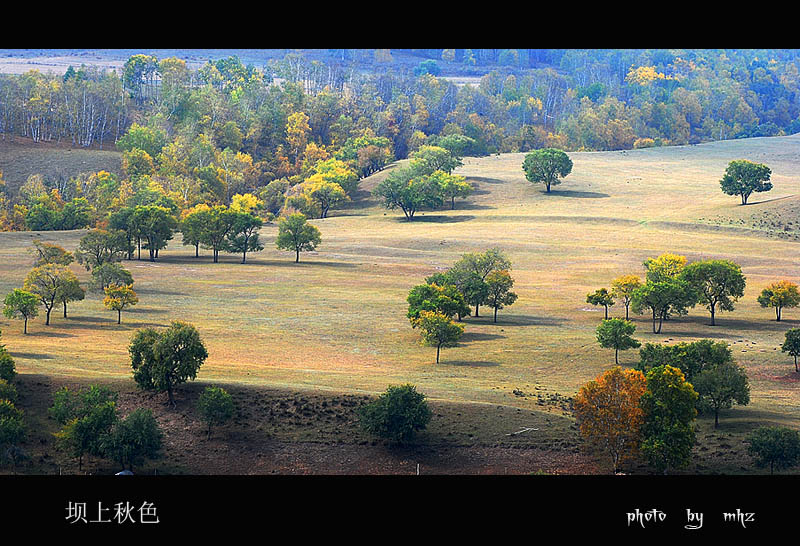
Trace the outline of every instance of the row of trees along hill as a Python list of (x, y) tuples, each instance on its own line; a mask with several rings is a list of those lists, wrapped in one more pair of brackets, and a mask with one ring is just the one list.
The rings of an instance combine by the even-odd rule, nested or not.
[(478, 318), (481, 304), (493, 307), (494, 314), (493, 321), (497, 323), (497, 311), (514, 303), (518, 295), (510, 291), (514, 282), (510, 274), (511, 262), (501, 250), (493, 248), (481, 253), (466, 253), (450, 269), (427, 277), (424, 284), (413, 287), (407, 297), (408, 309), (407, 315), (413, 328), (419, 328), (422, 336), (422, 344), (437, 347), (436, 361), (438, 365), (441, 347), (454, 347), (465, 331), (464, 325), (460, 323), (464, 317), (471, 316), (472, 305)]

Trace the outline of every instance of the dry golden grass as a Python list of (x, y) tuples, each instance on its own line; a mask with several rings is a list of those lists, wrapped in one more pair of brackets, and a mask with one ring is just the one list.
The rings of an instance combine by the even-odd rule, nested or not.
[[(538, 409), (536, 396), (515, 396), (513, 390), (571, 397), (581, 385), (613, 365), (613, 352), (599, 348), (594, 333), (603, 312), (585, 303), (585, 295), (622, 274), (643, 274), (642, 261), (667, 251), (685, 255), (691, 260), (722, 257), (740, 263), (747, 278), (746, 293), (734, 312), (721, 314), (715, 327), (708, 326), (708, 313), (698, 306), (687, 317), (667, 322), (661, 335), (652, 335), (647, 317), (634, 317), (641, 342), (672, 342), (708, 338), (730, 342), (737, 360), (747, 368), (753, 388), (751, 406), (724, 413), (721, 423), (739, 418), (791, 422), (800, 404), (793, 364), (779, 349), (786, 329), (800, 325), (800, 310), (785, 310), (785, 320), (776, 324), (772, 310), (760, 308), (755, 298), (764, 286), (780, 278), (799, 282), (797, 243), (751, 224), (747, 229), (733, 225), (735, 219), (779, 211), (798, 193), (797, 171), (800, 137), (781, 137), (621, 152), (572, 153), (573, 173), (549, 195), (526, 181), (521, 168), (524, 153), (468, 159), (458, 171), (474, 184), (478, 192), (452, 210), (424, 211), (411, 223), (367, 197), (326, 219), (314, 220), (324, 239), (317, 252), (301, 255), (300, 264), (272, 244), (278, 229), (270, 224), (261, 231), (267, 250), (250, 255), (245, 266), (234, 254), (213, 265), (208, 253), (195, 260), (193, 247), (181, 247), (179, 234), (156, 262), (122, 262), (132, 272), (141, 302), (116, 324), (116, 314), (104, 309), (97, 293), (71, 306), (68, 320), (55, 311), (49, 328), (41, 318), (29, 324), (30, 335), (22, 336), (22, 323), (2, 318), (0, 328), (21, 372), (85, 378), (123, 378), (131, 375), (126, 345), (136, 328), (182, 319), (197, 325), (211, 355), (199, 374), (205, 380), (350, 393), (379, 393), (389, 385), (410, 382), (431, 398)], [(447, 268), (463, 254), (491, 247), (501, 247), (512, 260), (518, 302), (499, 312), (497, 325), (492, 323), (490, 309), (481, 309), (481, 318), (466, 318), (466, 334), (458, 347), (443, 350), (441, 364), (434, 366), (435, 350), (418, 344), (419, 336), (405, 317), (407, 292), (432, 272)], [(74, 250), (82, 233), (0, 233), (0, 294), (21, 286), (33, 258), (26, 252), (34, 236)], [(719, 181), (728, 162), (741, 157), (766, 163), (773, 169), (773, 191), (755, 195), (745, 208), (719, 190)], [(632, 351), (620, 354), (621, 362), (632, 365), (638, 356)], [(361, 183), (369, 191), (387, 171)], [(82, 279), (89, 280), (88, 272), (72, 266)], [(625, 313), (619, 305), (611, 310), (613, 317)]]

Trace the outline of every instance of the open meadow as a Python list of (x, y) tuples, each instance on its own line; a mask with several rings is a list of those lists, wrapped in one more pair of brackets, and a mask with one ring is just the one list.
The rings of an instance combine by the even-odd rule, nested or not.
[[(708, 338), (729, 343), (735, 359), (746, 368), (752, 389), (750, 405), (722, 411), (717, 431), (713, 430), (713, 417), (701, 416), (698, 453), (739, 442), (743, 435), (762, 424), (798, 425), (800, 374), (795, 373), (791, 357), (779, 350), (787, 329), (800, 326), (800, 309), (787, 309), (778, 323), (772, 310), (761, 308), (755, 299), (765, 286), (780, 279), (800, 282), (800, 215), (800, 136), (790, 136), (625, 151), (571, 153), (573, 172), (549, 194), (526, 180), (521, 167), (524, 153), (465, 159), (455, 174), (464, 175), (477, 191), (450, 210), (423, 211), (407, 222), (400, 211), (385, 210), (369, 193), (393, 166), (361, 182), (360, 199), (324, 219), (311, 220), (322, 233), (322, 245), (294, 262), (294, 254), (275, 249), (276, 224), (266, 224), (260, 233), (266, 249), (248, 256), (222, 255), (215, 265), (209, 252), (181, 245), (179, 233), (155, 261), (122, 261), (133, 275), (140, 304), (123, 312), (120, 326), (115, 312), (104, 309), (100, 293), (87, 292), (86, 300), (70, 304), (67, 319), (57, 306), (47, 327), (43, 315), (28, 324), (28, 335), (22, 335), (22, 322), (0, 317), (0, 331), (20, 373), (69, 381), (131, 381), (128, 343), (136, 329), (182, 320), (195, 324), (209, 352), (197, 381), (337, 396), (377, 395), (393, 384), (412, 383), (434, 403), (454, 403), (532, 416), (545, 414), (570, 422), (570, 401), (580, 387), (614, 365), (614, 351), (598, 347), (595, 331), (604, 311), (585, 302), (586, 295), (626, 273), (644, 277), (643, 260), (669, 251), (690, 259), (729, 259), (740, 265), (748, 284), (734, 311), (718, 314), (716, 327), (702, 306), (664, 323), (662, 333), (653, 335), (648, 315), (632, 315), (638, 341), (668, 343)], [(466, 332), (457, 347), (442, 350), (441, 363), (435, 364), (435, 348), (422, 347), (406, 316), (408, 291), (433, 273), (449, 268), (463, 253), (499, 248), (510, 257), (517, 301), (499, 312), (494, 324), (491, 309), (482, 306), (479, 317), (465, 317)], [(33, 260), (32, 241), (37, 238), (74, 251), (84, 231), (0, 233), (0, 294), (21, 286)], [(771, 167), (773, 191), (754, 195), (746, 207), (720, 190), (719, 181), (729, 161), (746, 158)], [(527, 421), (497, 420), (479, 426), (489, 442), (521, 429)], [(708, 456), (689, 472), (744, 472), (745, 462), (725, 462)], [(620, 352), (620, 363), (630, 367), (638, 361), (638, 350)], [(80, 265), (70, 266), (85, 284), (91, 276)], [(610, 317), (625, 317), (620, 303), (610, 309)]]

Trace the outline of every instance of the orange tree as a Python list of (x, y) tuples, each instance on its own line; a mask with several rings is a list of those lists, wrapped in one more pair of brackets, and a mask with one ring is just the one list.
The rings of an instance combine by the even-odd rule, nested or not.
[(582, 436), (592, 445), (610, 454), (615, 474), (621, 461), (634, 455), (637, 450), (640, 426), (643, 422), (644, 414), (639, 401), (646, 389), (646, 379), (642, 372), (634, 370), (624, 370), (618, 366), (607, 371), (581, 388), (574, 402), (575, 411)]

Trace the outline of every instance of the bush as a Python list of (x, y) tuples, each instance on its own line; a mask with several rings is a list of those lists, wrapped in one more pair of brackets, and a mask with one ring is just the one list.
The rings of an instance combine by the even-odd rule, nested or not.
[(231, 395), (221, 388), (211, 386), (206, 388), (198, 399), (197, 408), (201, 415), (203, 420), (208, 426), (207, 437), (210, 437), (212, 426), (224, 424), (233, 417), (235, 410), (235, 406)]
[(108, 457), (118, 462), (124, 467), (133, 470), (133, 466), (142, 464), (146, 458), (155, 458), (159, 455), (163, 442), (163, 434), (150, 410), (141, 408), (134, 411), (116, 425), (104, 443), (104, 451)]
[(748, 453), (754, 457), (756, 466), (761, 467), (769, 466), (771, 475), (776, 470), (786, 469), (796, 465), (800, 462), (800, 432), (787, 427), (769, 426), (762, 426), (750, 434), (746, 440), (748, 444)]
[(18, 443), (24, 437), (25, 431), (23, 420), (23, 412), (15, 407), (11, 401), (7, 400), (0, 400), (0, 447), (12, 446)]
[(7, 400), (13, 403), (17, 403), (18, 394), (16, 388), (5, 379), (0, 378), (0, 400)]
[(369, 433), (399, 443), (407, 442), (412, 439), (416, 432), (425, 428), (430, 420), (432, 413), (423, 394), (417, 392), (415, 386), (407, 384), (400, 386), (389, 386), (386, 392), (373, 402), (362, 407), (359, 411), (359, 415), (362, 428)]
[(10, 383), (16, 376), (15, 364), (13, 359), (7, 351), (0, 349), (0, 378)]

